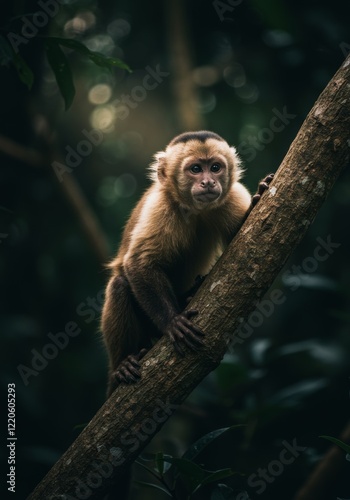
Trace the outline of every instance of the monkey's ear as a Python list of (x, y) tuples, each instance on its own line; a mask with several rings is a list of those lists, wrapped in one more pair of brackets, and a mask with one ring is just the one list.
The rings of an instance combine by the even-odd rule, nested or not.
[(242, 178), (244, 171), (244, 169), (242, 165), (242, 161), (238, 154), (237, 149), (233, 146), (231, 146), (230, 149), (235, 168), (234, 177), (234, 181), (237, 182)]
[(166, 153), (165, 151), (161, 151), (157, 153), (156, 153), (154, 157), (155, 161), (150, 165), (149, 169), (150, 171), (149, 178), (153, 181), (159, 180), (163, 184), (167, 177), (165, 169), (166, 165)]

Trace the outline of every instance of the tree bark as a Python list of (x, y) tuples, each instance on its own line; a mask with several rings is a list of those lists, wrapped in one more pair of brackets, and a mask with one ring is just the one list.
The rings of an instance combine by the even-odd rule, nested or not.
[(29, 499), (56, 498), (102, 498), (112, 481), (119, 478), (169, 416), (205, 376), (219, 364), (227, 348), (228, 340), (241, 324), (270, 286), (285, 262), (310, 225), (342, 169), (348, 164), (350, 155), (350, 57), (348, 57), (321, 95), (307, 117), (279, 169), (271, 186), (251, 213), (240, 231), (191, 302), (190, 307), (201, 311), (195, 321), (205, 332), (205, 346), (197, 353), (189, 352), (182, 358), (178, 356), (167, 338), (162, 338), (142, 361), (142, 380), (132, 386), (119, 386), (72, 445), (32, 493)]

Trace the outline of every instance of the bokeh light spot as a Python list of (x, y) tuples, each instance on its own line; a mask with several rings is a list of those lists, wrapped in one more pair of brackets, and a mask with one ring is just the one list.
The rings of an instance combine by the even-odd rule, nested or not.
[(94, 104), (104, 104), (109, 101), (110, 98), (112, 94), (112, 90), (110, 86), (106, 84), (97, 84), (90, 89), (88, 96), (89, 101)]

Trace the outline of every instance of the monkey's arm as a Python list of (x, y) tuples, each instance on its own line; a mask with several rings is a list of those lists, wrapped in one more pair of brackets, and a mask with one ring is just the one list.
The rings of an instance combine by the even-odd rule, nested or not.
[(199, 346), (203, 344), (201, 337), (205, 334), (190, 320), (199, 312), (192, 310), (182, 312), (170, 282), (165, 272), (159, 267), (155, 265), (145, 268), (131, 261), (125, 268), (126, 275), (128, 279), (133, 292), (139, 304), (155, 324), (161, 333), (168, 335), (175, 348), (181, 355), (185, 354), (181, 345), (183, 343), (193, 350), (197, 350)]
[(166, 274), (159, 266), (155, 265), (145, 266), (140, 263), (137, 258), (130, 258), (124, 268), (125, 273), (135, 297), (142, 308), (152, 320), (161, 333), (168, 335), (176, 350), (182, 355), (184, 354), (183, 347), (183, 343), (193, 350), (197, 350), (199, 346), (203, 344), (201, 338), (205, 335), (197, 326), (192, 323), (191, 318), (197, 315), (198, 311), (192, 310), (182, 312), (170, 282)]

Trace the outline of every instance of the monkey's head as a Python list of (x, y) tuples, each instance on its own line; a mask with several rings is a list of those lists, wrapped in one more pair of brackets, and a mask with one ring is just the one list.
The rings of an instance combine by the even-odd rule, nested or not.
[(235, 149), (229, 146), (227, 142), (217, 134), (207, 131), (185, 132), (174, 138), (169, 144), (165, 150), (156, 154), (155, 161), (151, 166), (151, 178), (155, 181), (159, 181), (176, 202), (186, 209), (198, 211), (215, 208), (223, 203), (233, 183), (238, 181), (241, 174), (240, 161)]

